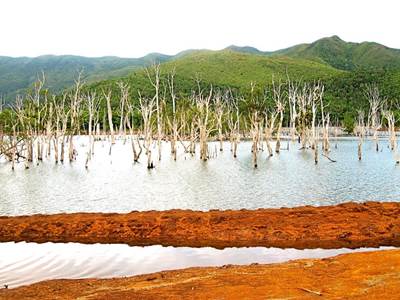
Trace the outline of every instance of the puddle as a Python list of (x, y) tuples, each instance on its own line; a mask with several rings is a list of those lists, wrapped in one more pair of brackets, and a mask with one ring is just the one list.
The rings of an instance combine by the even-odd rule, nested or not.
[(312, 258), (323, 258), (345, 253), (391, 249), (395, 249), (391, 247), (350, 249), (308, 249), (302, 250), (258, 247), (240, 248), (226, 248), (222, 250), (209, 247), (201, 248), (179, 247), (165, 247), (157, 245), (144, 247), (133, 247), (122, 244), (94, 244), (90, 245), (75, 243), (46, 243), (42, 244), (22, 242), (18, 243), (11, 242), (7, 243), (0, 243), (0, 288), (6, 284), (11, 288), (50, 279), (104, 278), (130, 276), (168, 270), (200, 266), (220, 266), (228, 264), (277, 263), (295, 259)]

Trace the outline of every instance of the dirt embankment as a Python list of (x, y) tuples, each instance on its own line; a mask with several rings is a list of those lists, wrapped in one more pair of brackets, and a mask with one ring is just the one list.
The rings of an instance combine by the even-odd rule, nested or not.
[(336, 206), (314, 207), (309, 206), (292, 208), (202, 212), (186, 210), (135, 212), (124, 214), (85, 213), (7, 217), (0, 217), (0, 242), (15, 241), (42, 242), (118, 243), (124, 243), (132, 245), (148, 245), (159, 244), (163, 245), (200, 247), (209, 246), (220, 248), (226, 247), (257, 246), (288, 248), (347, 248), (387, 246), (400, 246), (400, 203), (384, 203), (370, 202), (362, 204), (348, 203)]
[(177, 271), (162, 272), (126, 278), (110, 279), (56, 280), (43, 282), (24, 287), (8, 290), (0, 290), (0, 299), (153, 299), (313, 299), (317, 298), (330, 299), (399, 299), (400, 285), (400, 250), (381, 251), (349, 254), (327, 259), (301, 260), (280, 264), (240, 266), (227, 266), (215, 268), (193, 268)]

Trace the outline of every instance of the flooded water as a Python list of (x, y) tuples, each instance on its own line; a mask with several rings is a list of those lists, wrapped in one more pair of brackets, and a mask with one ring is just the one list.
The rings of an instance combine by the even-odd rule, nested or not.
[(160, 246), (134, 247), (119, 244), (109, 245), (100, 244), (88, 245), (76, 243), (57, 244), (53, 243), (38, 244), (21, 242), (22, 243), (0, 243), (1, 252), (0, 261), (0, 287), (7, 285), (11, 288), (49, 279), (104, 278), (130, 276), (168, 270), (199, 266), (220, 266), (230, 264), (274, 263), (303, 258), (323, 258), (345, 253), (378, 250), (393, 249), (390, 247), (351, 249), (308, 249), (302, 250), (255, 247), (251, 248), (227, 248), (220, 250), (212, 248), (164, 247)]
[[(145, 154), (141, 155), (141, 163), (133, 164), (131, 148), (129, 142), (118, 141), (109, 156), (109, 142), (96, 142), (94, 158), (85, 170), (86, 148), (86, 140), (82, 137), (78, 143), (78, 158), (76, 162), (56, 165), (52, 159), (46, 159), (36, 167), (36, 163), (25, 171), (23, 162), (19, 164), (14, 172), (11, 171), (11, 164), (4, 162), (0, 163), (0, 215), (18, 215), (42, 213), (75, 212), (128, 212), (134, 210), (162, 210), (178, 208), (195, 210), (288, 207), (304, 205), (328, 205), (351, 201), (363, 202), (368, 200), (385, 201), (400, 201), (400, 167), (395, 164), (393, 154), (388, 148), (387, 141), (381, 141), (381, 150), (376, 152), (371, 141), (365, 142), (363, 148), (363, 161), (357, 161), (357, 141), (348, 139), (339, 141), (337, 150), (332, 143), (331, 158), (338, 162), (334, 163), (320, 155), (320, 163), (315, 165), (312, 151), (299, 150), (298, 143), (290, 144), (290, 151), (282, 150), (280, 154), (269, 158), (266, 151), (260, 152), (258, 168), (254, 170), (251, 160), (250, 142), (243, 142), (239, 144), (237, 159), (233, 159), (229, 144), (225, 143), (223, 153), (217, 152), (218, 156), (205, 162), (184, 153), (180, 147), (177, 161), (171, 160), (169, 144), (163, 144), (163, 156), (161, 161), (155, 160), (156, 168), (147, 171)], [(214, 152), (215, 144), (210, 143), (210, 147)], [(152, 151), (155, 157), (157, 151)], [(285, 141), (282, 148), (287, 146)]]

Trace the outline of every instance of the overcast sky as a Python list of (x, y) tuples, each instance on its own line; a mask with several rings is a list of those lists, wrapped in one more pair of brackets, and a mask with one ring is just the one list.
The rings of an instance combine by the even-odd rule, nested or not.
[(347, 41), (375, 41), (396, 48), (400, 48), (400, 0), (333, 0), (247, 0), (243, 1), (231, 0), (144, 0), (140, 1), (117, 0), (0, 0), (0, 55), (15, 56), (36, 56), (46, 54), (71, 54), (89, 56), (101, 56), (112, 55), (126, 57), (139, 57), (151, 52), (174, 54), (182, 50), (194, 48), (220, 49), (232, 44), (243, 46), (248, 45), (267, 51), (288, 47), (298, 43), (311, 42), (322, 37), (336, 35)]

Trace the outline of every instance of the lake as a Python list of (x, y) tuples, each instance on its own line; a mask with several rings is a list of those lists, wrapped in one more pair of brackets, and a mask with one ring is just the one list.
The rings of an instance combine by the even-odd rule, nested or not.
[[(253, 169), (250, 142), (240, 142), (238, 149), (238, 157), (234, 159), (230, 150), (230, 143), (225, 143), (223, 152), (216, 151), (217, 157), (204, 162), (183, 152), (183, 148), (179, 146), (177, 161), (171, 159), (169, 144), (163, 143), (163, 156), (161, 161), (155, 160), (156, 168), (149, 171), (146, 167), (146, 155), (142, 154), (140, 163), (133, 163), (130, 141), (118, 140), (109, 156), (109, 142), (99, 140), (95, 145), (95, 154), (87, 170), (85, 167), (87, 141), (85, 136), (76, 141), (78, 153), (77, 162), (55, 165), (53, 158), (46, 159), (37, 166), (35, 162), (30, 168), (25, 170), (23, 163), (18, 164), (13, 172), (10, 163), (0, 161), (0, 215), (27, 215), (40, 213), (81, 212), (128, 212), (134, 210), (152, 210), (183, 209), (203, 210), (218, 209), (247, 209), (289, 207), (305, 205), (328, 205), (351, 201), (359, 202), (370, 201), (400, 201), (400, 195), (400, 166), (395, 165), (394, 154), (389, 150), (387, 140), (380, 141), (381, 150), (376, 152), (372, 141), (365, 141), (363, 145), (363, 160), (359, 161), (357, 155), (357, 139), (340, 139), (336, 150), (333, 143), (329, 156), (338, 162), (331, 162), (326, 158), (320, 155), (319, 164), (315, 165), (312, 150), (299, 150), (299, 144), (290, 142), (288, 151), (283, 149), (280, 154), (268, 157), (266, 151), (259, 153), (258, 168)], [(216, 143), (210, 143), (210, 149), (216, 149)], [(288, 143), (284, 141), (281, 148), (286, 149)], [(153, 156), (156, 160), (157, 151), (153, 150)]]

